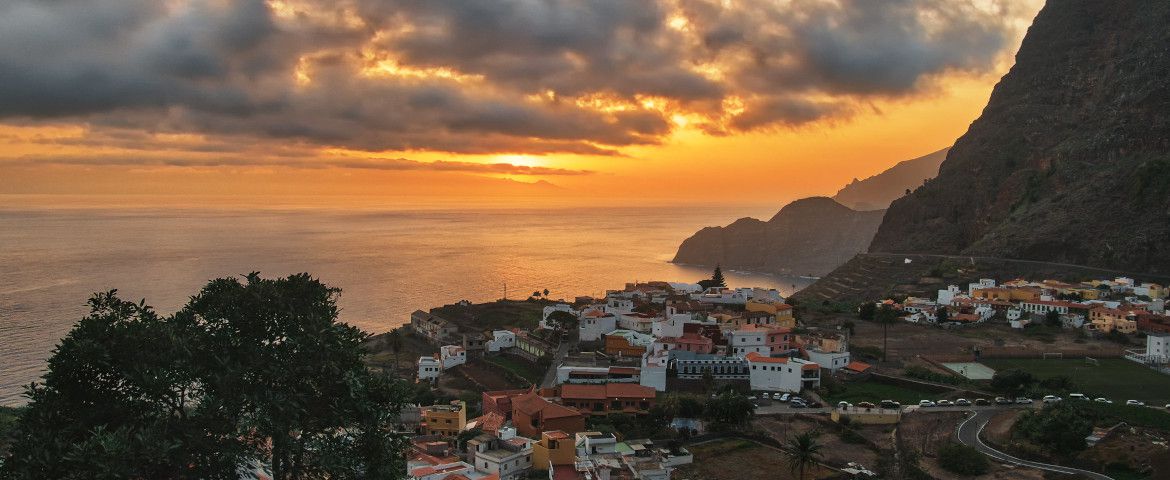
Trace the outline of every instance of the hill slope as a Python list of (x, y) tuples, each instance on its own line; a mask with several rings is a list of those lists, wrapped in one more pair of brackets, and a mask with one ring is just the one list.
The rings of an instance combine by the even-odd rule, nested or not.
[(907, 189), (914, 189), (922, 185), (924, 181), (936, 177), (940, 166), (950, 148), (946, 148), (918, 158), (903, 161), (877, 175), (861, 180), (855, 180), (838, 191), (832, 198), (839, 203), (855, 210), (874, 210), (887, 208), (892, 201), (902, 197)]
[(767, 222), (752, 218), (742, 218), (725, 227), (706, 227), (681, 243), (673, 262), (706, 265), (720, 264), (725, 267), (775, 273), (823, 275), (866, 248), (882, 218), (883, 210), (860, 212), (848, 208), (827, 197), (814, 197), (794, 201), (786, 206)]
[(1013, 67), (996, 86), (982, 114), (952, 148), (935, 179), (891, 205), (871, 245), (871, 252), (957, 253), (1063, 262), (1143, 272), (1170, 272), (1170, 122), (1170, 27), (1170, 2), (1129, 0), (1102, 2), (1095, 0), (1051, 0), (1039, 13), (1022, 44)]

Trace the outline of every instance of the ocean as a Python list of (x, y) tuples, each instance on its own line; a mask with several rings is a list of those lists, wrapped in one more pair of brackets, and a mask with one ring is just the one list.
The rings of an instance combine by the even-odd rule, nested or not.
[[(0, 196), (0, 405), (24, 404), (23, 387), (43, 375), (46, 360), (61, 337), (87, 312), (86, 301), (92, 293), (116, 288), (124, 299), (144, 300), (164, 315), (173, 312), (210, 279), (257, 271), (268, 277), (307, 272), (342, 290), (340, 320), (377, 334), (407, 322), (412, 311), (465, 300), (480, 302), (502, 298), (506, 286), (509, 298), (521, 298), (548, 288), (551, 299), (600, 294), (629, 282), (655, 280), (693, 282), (710, 276), (710, 268), (669, 264), (680, 241), (704, 226), (725, 224), (747, 215), (769, 218), (780, 205), (648, 205), (636, 202), (598, 207), (559, 205), (541, 199), (523, 206), (478, 201), (395, 199), (338, 206), (322, 202), (305, 204), (260, 200), (245, 205), (228, 202), (167, 203), (102, 201), (98, 207), (82, 198), (63, 203), (54, 199)], [(728, 271), (729, 285), (775, 287), (787, 294), (810, 283), (808, 279)]]

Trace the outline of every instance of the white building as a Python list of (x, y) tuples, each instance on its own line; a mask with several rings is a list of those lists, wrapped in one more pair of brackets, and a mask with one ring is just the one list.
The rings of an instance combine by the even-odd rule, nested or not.
[(462, 346), (450, 345), (445, 345), (440, 348), (440, 360), (444, 370), (466, 363), (466, 351)]
[(805, 388), (817, 388), (820, 384), (820, 373), (821, 367), (817, 363), (797, 358), (781, 357), (768, 357), (754, 352), (745, 356), (748, 366), (750, 388), (755, 391), (767, 391), (796, 393)]
[(1170, 363), (1170, 334), (1164, 333), (1152, 333), (1147, 335), (1147, 342), (1146, 353), (1147, 359), (1153, 363)]
[(546, 306), (543, 309), (542, 319), (539, 323), (540, 328), (547, 329), (552, 329), (552, 326), (547, 323), (549, 317), (552, 313), (560, 311), (576, 315), (578, 314), (570, 305), (561, 303), (561, 304)]
[(418, 379), (421, 381), (437, 379), (443, 369), (440, 362), (432, 356), (422, 356), (417, 360), (418, 374)]
[(492, 333), (492, 339), (486, 343), (485, 348), (490, 352), (498, 352), (507, 348), (511, 348), (516, 346), (516, 336), (514, 332), (507, 330), (494, 330)]
[(658, 320), (653, 323), (651, 332), (654, 336), (659, 338), (670, 337), (681, 337), (684, 332), (684, 325), (687, 323), (696, 323), (693, 319), (692, 315), (688, 313), (677, 313), (675, 306), (668, 306), (666, 311), (665, 318)]
[(615, 314), (619, 314), (632, 312), (634, 308), (634, 304), (633, 300), (629, 299), (607, 296), (605, 308), (606, 312)]
[(769, 330), (751, 325), (732, 331), (726, 332), (727, 343), (730, 349), (730, 355), (735, 356), (743, 357), (750, 353), (758, 353), (768, 357), (772, 352), (767, 340)]
[(533, 440), (517, 436), (515, 428), (509, 426), (500, 428), (498, 436), (485, 434), (468, 441), (468, 448), (475, 471), (487, 474), (498, 474), (500, 479), (508, 479), (521, 478), (522, 474), (532, 467)]
[(618, 324), (619, 328), (625, 329), (648, 334), (652, 332), (655, 321), (662, 318), (652, 314), (633, 312), (629, 312), (619, 314)]
[(657, 391), (661, 392), (666, 391), (666, 382), (669, 359), (669, 352), (665, 350), (660, 350), (656, 351), (648, 351), (643, 355), (641, 363), (640, 381), (640, 385), (653, 388)]
[(806, 350), (808, 360), (830, 370), (830, 372), (834, 372), (848, 365), (852, 359), (849, 350), (839, 351), (824, 351), (816, 348)]
[(604, 335), (609, 333), (617, 329), (617, 315), (606, 311), (605, 308), (591, 308), (582, 311), (579, 317), (579, 324), (578, 331), (580, 341), (597, 341)]
[(951, 305), (956, 296), (962, 294), (960, 287), (956, 285), (949, 285), (947, 289), (943, 290), (938, 290), (937, 304), (944, 305)]
[(968, 295), (973, 295), (976, 289), (993, 288), (997, 285), (995, 279), (988, 279), (980, 279), (977, 283), (968, 283)]
[(699, 301), (703, 303), (745, 305), (749, 299), (766, 300), (770, 300), (776, 302), (783, 302), (784, 300), (777, 289), (750, 288), (739, 288), (733, 289), (721, 287), (712, 287), (699, 294), (691, 294), (691, 298)]

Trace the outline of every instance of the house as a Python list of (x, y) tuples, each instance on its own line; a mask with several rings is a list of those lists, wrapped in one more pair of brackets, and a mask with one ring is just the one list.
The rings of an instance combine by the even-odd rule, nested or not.
[(482, 408), (484, 415), (492, 413), (498, 413), (508, 420), (512, 418), (513, 407), (512, 406), (512, 399), (520, 395), (530, 392), (530, 389), (515, 389), (513, 390), (485, 391), (481, 394)]
[(1149, 333), (1146, 338), (1146, 348), (1143, 350), (1127, 350), (1124, 355), (1127, 359), (1152, 366), (1158, 367), (1166, 373), (1170, 373), (1170, 353), (1170, 333)]
[(693, 314), (678, 312), (674, 306), (667, 306), (664, 318), (655, 321), (652, 326), (651, 334), (656, 337), (676, 337), (680, 336), (684, 333), (684, 325), (688, 323), (694, 322)]
[(413, 330), (421, 335), (431, 343), (436, 344), (452, 339), (458, 332), (458, 327), (453, 323), (436, 315), (421, 310), (417, 310), (411, 314), (411, 326)]
[(666, 391), (666, 380), (669, 363), (669, 352), (665, 350), (659, 350), (657, 351), (649, 351), (643, 355), (641, 364), (639, 384), (645, 386), (653, 388), (658, 392)]
[(440, 348), (440, 361), (444, 370), (466, 363), (467, 357), (467, 352), (463, 347), (454, 345), (445, 345)]
[(520, 435), (530, 438), (538, 438), (542, 432), (550, 430), (559, 430), (569, 433), (584, 431), (585, 427), (585, 416), (578, 410), (554, 403), (538, 395), (534, 391), (529, 392), (513, 397), (511, 401), (513, 409), (512, 414), (513, 425), (517, 428)]
[(465, 357), (482, 358), (488, 343), (493, 337), (483, 332), (471, 332), (469, 333), (463, 333), (459, 334), (461, 341), (461, 345), (465, 353)]
[(617, 315), (606, 311), (604, 306), (594, 308), (588, 308), (582, 311), (579, 316), (578, 333), (580, 341), (587, 342), (599, 340), (601, 336), (617, 329)]
[(606, 415), (610, 413), (627, 413), (634, 414), (645, 413), (655, 404), (656, 389), (635, 384), (621, 383), (608, 383), (604, 384), (565, 384), (560, 387), (560, 398), (563, 405), (573, 407), (588, 415)]
[(442, 370), (443, 370), (441, 362), (433, 356), (422, 356), (417, 360), (418, 376), (418, 381), (433, 381), (438, 378)]
[(678, 379), (701, 379), (705, 372), (709, 372), (715, 380), (748, 380), (748, 366), (744, 357), (728, 356), (709, 354), (708, 355), (682, 351), (670, 351), (670, 358), (674, 362)]
[(516, 436), (516, 429), (509, 427), (502, 427), (498, 435), (482, 434), (467, 442), (467, 450), (472, 464), (477, 471), (488, 474), (497, 474), (502, 479), (518, 478), (533, 465), (533, 440)]
[(572, 465), (576, 459), (576, 452), (574, 438), (564, 431), (556, 430), (542, 432), (538, 442), (533, 445), (533, 457), (532, 468), (538, 470), (550, 470), (557, 466)]
[(1105, 307), (1096, 307), (1089, 311), (1089, 328), (1104, 333), (1108, 333), (1115, 330), (1125, 334), (1131, 334), (1137, 331), (1137, 315), (1130, 312), (1118, 309)]
[(743, 356), (751, 352), (769, 355), (774, 352), (784, 351), (790, 349), (791, 335), (791, 330), (783, 328), (773, 328), (756, 325), (747, 325), (725, 333), (732, 356)]
[(421, 427), (425, 435), (455, 436), (466, 428), (467, 422), (467, 412), (466, 403), (458, 399), (446, 405), (435, 405), (422, 408), (422, 422)]
[(844, 367), (841, 371), (846, 374), (853, 375), (865, 375), (870, 373), (871, 365), (858, 361), (852, 361)]
[(821, 332), (802, 335), (797, 340), (800, 345), (803, 355), (806, 359), (834, 372), (848, 365), (851, 359), (848, 347), (848, 337), (842, 333)]
[(783, 357), (769, 357), (752, 351), (745, 358), (749, 367), (749, 381), (752, 390), (788, 392), (798, 392), (805, 388), (817, 388), (820, 384), (820, 367), (817, 363), (797, 358)]
[(621, 356), (638, 357), (645, 353), (648, 348), (654, 341), (654, 337), (630, 330), (622, 329), (618, 329), (609, 333), (604, 336), (605, 347), (605, 353), (609, 355)]
[(652, 333), (654, 323), (661, 318), (654, 314), (635, 312), (619, 313), (618, 324), (619, 328), (646, 334)]
[(1170, 316), (1148, 312), (1142, 312), (1136, 314), (1136, 328), (1140, 331), (1148, 333), (1170, 333)]
[(499, 352), (508, 348), (512, 348), (516, 346), (516, 336), (515, 332), (507, 330), (495, 330), (491, 332), (491, 339), (487, 341), (485, 348), (486, 352)]
[(705, 354), (711, 353), (714, 348), (714, 343), (710, 338), (702, 336), (697, 333), (684, 333), (679, 337), (671, 337), (659, 338), (655, 343), (661, 345), (663, 350), (682, 350)]
[(467, 430), (473, 430), (477, 428), (486, 433), (495, 434), (499, 434), (501, 428), (506, 426), (507, 420), (505, 416), (497, 412), (488, 412), (481, 416), (471, 420), (467, 424)]
[[(555, 341), (543, 337), (535, 332), (522, 331), (516, 332), (516, 347), (513, 352), (533, 361), (550, 354), (556, 351), (557, 345)], [(547, 330), (542, 330), (542, 332), (552, 332)]]
[(640, 369), (636, 367), (610, 366), (578, 366), (561, 364), (556, 370), (556, 384), (593, 384), (616, 383), (640, 383)]

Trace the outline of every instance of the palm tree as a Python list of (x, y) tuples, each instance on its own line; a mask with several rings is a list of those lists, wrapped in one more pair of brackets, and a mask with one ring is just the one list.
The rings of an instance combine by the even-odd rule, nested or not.
[(817, 433), (813, 431), (802, 433), (791, 438), (787, 446), (791, 456), (789, 460), (792, 472), (798, 474), (800, 480), (804, 479), (806, 471), (814, 467), (822, 457), (821, 450), (824, 447), (816, 441)]
[(393, 329), (388, 336), (388, 345), (394, 354), (395, 360), (394, 368), (396, 371), (399, 367), (399, 353), (403, 347), (403, 340), (401, 332), (399, 329)]
[(888, 341), (888, 326), (896, 321), (897, 317), (897, 312), (888, 304), (883, 304), (882, 306), (875, 315), (875, 320), (883, 326), (883, 341), (882, 360), (883, 362), (887, 361)]

